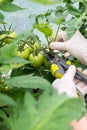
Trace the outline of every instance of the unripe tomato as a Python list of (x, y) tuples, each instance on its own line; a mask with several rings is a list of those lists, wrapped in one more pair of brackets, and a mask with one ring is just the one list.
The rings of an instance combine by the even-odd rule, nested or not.
[(1, 93), (2, 92), (6, 93), (11, 92), (11, 88), (7, 86), (3, 86), (1, 89)]
[(16, 54), (21, 57), (25, 59), (29, 59), (28, 58), (31, 52), (33, 52), (33, 50), (29, 45), (25, 44), (24, 49), (23, 51), (17, 51)]
[(9, 87), (8, 86), (4, 86), (6, 87), (4, 88), (6, 92), (9, 91)]
[(13, 32), (11, 33), (6, 35), (7, 39), (6, 37), (3, 41), (4, 42), (7, 44), (11, 43), (12, 42), (15, 37), (16, 39), (16, 35), (17, 36), (15, 32)]
[(19, 51), (15, 52), (17, 53), (17, 56), (19, 56), (25, 59), (27, 59), (29, 56), (29, 48), (24, 49), (23, 51)]
[(36, 55), (35, 56), (32, 52), (31, 55), (30, 53), (29, 60), (31, 63), (30, 63), (32, 67), (39, 67), (43, 64), (44, 60), (44, 56), (41, 52), (39, 53)]
[(33, 52), (33, 48), (31, 47), (27, 44), (25, 44), (24, 49), (28, 48), (30, 53)]
[(16, 36), (16, 32), (13, 32), (11, 33), (7, 36), (14, 38), (16, 38), (17, 34)]
[(6, 34), (1, 34), (0, 36), (0, 40), (4, 39), (6, 36)]
[(34, 47), (34, 51), (35, 50), (40, 48), (40, 44), (37, 42), (35, 42), (33, 46)]
[(50, 69), (51, 64), (50, 63), (45, 57), (44, 60), (44, 66), (48, 69)]

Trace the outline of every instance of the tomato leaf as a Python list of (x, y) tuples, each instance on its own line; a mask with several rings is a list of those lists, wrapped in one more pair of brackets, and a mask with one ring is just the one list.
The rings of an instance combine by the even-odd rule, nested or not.
[(9, 58), (13, 56), (14, 56), (15, 51), (17, 47), (16, 44), (8, 44), (10, 45), (6, 45), (0, 48), (0, 54), (1, 58), (0, 56), (1, 59), (5, 58)]
[(50, 26), (46, 23), (42, 23), (44, 22), (37, 24), (36, 23), (35, 28), (37, 28), (40, 32), (44, 33), (45, 36), (51, 36), (52, 34), (52, 30)]
[[(68, 38), (72, 37), (75, 32), (80, 29), (83, 23), (82, 19), (78, 18), (72, 18), (69, 20), (64, 22), (65, 27), (66, 25), (66, 30), (68, 37)], [(73, 25), (74, 22), (74, 27)]]
[(31, 1), (39, 3), (46, 5), (55, 4), (57, 4), (61, 2), (61, 0), (52, 0), (54, 1), (48, 0), (29, 0)]
[(22, 41), (27, 40), (29, 43), (34, 42), (32, 43), (39, 42), (40, 41), (38, 36), (33, 33), (33, 29), (29, 30), (26, 30), (22, 32), (22, 33), (18, 35), (14, 42), (14, 43), (18, 43), (20, 40), (24, 40)]
[(2, 4), (0, 4), (0, 9), (3, 11), (10, 12), (19, 11), (17, 10), (22, 10), (24, 9), (16, 5), (11, 3), (12, 2), (5, 0), (7, 1), (2, 2)]
[(82, 15), (81, 14), (80, 10), (79, 10), (73, 6), (69, 4), (66, 5), (68, 12), (69, 10), (69, 13), (73, 15), (78, 17), (78, 16)]
[[(16, 105), (15, 101), (10, 97), (4, 94), (1, 94), (0, 92), (0, 106), (3, 105)], [(0, 116), (1, 116), (1, 115), (0, 114)]]
[(6, 84), (10, 87), (15, 87), (22, 88), (20, 87), (25, 88), (33, 88), (31, 89), (36, 88), (45, 89), (50, 90), (51, 88), (51, 84), (46, 80), (41, 77), (37, 76), (30, 75), (27, 75), (23, 76), (18, 76), (9, 78), (5, 80), (5, 84)]
[(28, 64), (30, 62), (26, 60), (25, 60), (20, 57), (18, 57), (15, 55), (16, 47), (17, 49), (16, 43), (11, 43), (13, 44), (6, 45), (0, 48), (0, 64), (3, 66), (0, 67), (0, 71), (2, 71), (6, 73), (11, 69), (18, 68), (24, 65), (24, 64)]
[(4, 18), (4, 16), (0, 11), (0, 23), (3, 22)]
[[(26, 129), (35, 130), (61, 130), (65, 129), (66, 130), (70, 129), (70, 122), (75, 119), (76, 119), (77, 116), (77, 119), (81, 117), (85, 111), (84, 104), (83, 106), (83, 101), (79, 98), (70, 98), (65, 95), (66, 94), (61, 95), (57, 95), (59, 94), (55, 91), (54, 91), (51, 96), (48, 92), (45, 91), (41, 96), (40, 100), (36, 103), (36, 102), (32, 95), (28, 93), (27, 92), (25, 98), (24, 103), (24, 107), (20, 113), (19, 117), (16, 124), (15, 130), (28, 130)], [(77, 103), (78, 105), (78, 110), (77, 107)]]

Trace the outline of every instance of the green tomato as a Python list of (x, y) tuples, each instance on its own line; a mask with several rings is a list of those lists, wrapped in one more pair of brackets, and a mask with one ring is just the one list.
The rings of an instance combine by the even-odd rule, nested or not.
[(48, 69), (50, 69), (51, 64), (50, 63), (45, 57), (44, 60), (44, 66)]
[(40, 53), (37, 54), (39, 55), (35, 55), (32, 53), (30, 54), (29, 59), (30, 63), (32, 67), (40, 67), (43, 63), (44, 59), (44, 55), (40, 52)]
[(33, 46), (34, 48), (34, 50), (36, 50), (40, 48), (40, 44), (37, 42), (35, 42)]
[(11, 43), (12, 42), (15, 37), (16, 39), (16, 35), (17, 36), (15, 32), (13, 32), (11, 33), (6, 35), (7, 39), (6, 37), (3, 41), (4, 42), (7, 44)]
[(27, 44), (25, 44), (24, 49), (28, 49), (27, 48), (29, 49), (29, 53), (32, 53), (33, 52), (33, 48), (32, 48)]
[(4, 39), (7, 35), (5, 34), (1, 34), (0, 36), (0, 40)]
[(25, 44), (24, 49), (23, 51), (18, 51), (16, 52), (17, 56), (19, 56), (25, 59), (28, 59), (29, 55), (33, 52), (33, 50), (29, 45)]
[(11, 88), (10, 88), (7, 86), (3, 87), (2, 86), (1, 92), (2, 92), (6, 93), (11, 92)]
[(4, 88), (6, 92), (9, 91), (9, 87), (8, 86), (4, 86), (6, 87)]
[(23, 59), (27, 59), (28, 58), (30, 53), (29, 52), (29, 48), (24, 49), (23, 51), (19, 51), (15, 52), (17, 53), (17, 56), (19, 56), (23, 58)]

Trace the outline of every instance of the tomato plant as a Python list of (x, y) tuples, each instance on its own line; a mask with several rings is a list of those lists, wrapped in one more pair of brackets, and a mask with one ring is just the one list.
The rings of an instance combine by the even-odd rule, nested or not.
[[(15, 31), (12, 30), (9, 26), (8, 30), (4, 25), (4, 28), (0, 30), (0, 130), (28, 130), (62, 130), (66, 129), (67, 130), (71, 130), (70, 122), (73, 120), (78, 119), (84, 115), (87, 111), (86, 105), (87, 107), (86, 101), (80, 98), (69, 98), (66, 94), (59, 95), (56, 90), (53, 90), (52, 83), (56, 78), (51, 74), (50, 65), (49, 61), (46, 58), (44, 54), (44, 49), (48, 49), (50, 42), (55, 41), (56, 37), (57, 37), (58, 33), (61, 29), (67, 31), (69, 39), (78, 28), (87, 39), (87, 31), (86, 27), (87, 23), (87, 4), (86, 0), (82, 1), (83, 0), (64, 0), (61, 2), (64, 6), (61, 5), (61, 4), (43, 12), (39, 11), (38, 15), (35, 7), (35, 15), (30, 16), (33, 18), (32, 24), (33, 26), (31, 30), (27, 30), (16, 35)], [(0, 17), (0, 23), (4, 24), (4, 16), (2, 13), (5, 11), (11, 12), (16, 11), (23, 9), (13, 3), (13, 0), (2, 0), (0, 3), (0, 11), (1, 9)], [(80, 63), (76, 58), (70, 56), (66, 59), (71, 61), (76, 67), (80, 67), (81, 71), (87, 67)], [(56, 0), (52, 1), (48, 0), (33, 0), (35, 1), (42, 2), (45, 4), (52, 3), (56, 3)], [(73, 7), (78, 2), (80, 7)], [(37, 31), (41, 34), (36, 33), (33, 31)], [(66, 20), (69, 14), (70, 18)], [(58, 52), (59, 55), (63, 52)], [(54, 69), (58, 69), (55, 66)], [(76, 108), (78, 103), (78, 109)]]

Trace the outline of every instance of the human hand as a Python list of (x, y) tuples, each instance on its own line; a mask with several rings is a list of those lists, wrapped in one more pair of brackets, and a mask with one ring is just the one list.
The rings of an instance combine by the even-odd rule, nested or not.
[[(68, 96), (73, 97), (78, 97), (77, 93), (77, 89), (75, 88), (78, 88), (80, 92), (84, 95), (87, 93), (87, 84), (86, 84), (83, 82), (79, 80), (75, 79), (74, 78), (76, 71), (76, 70), (75, 66), (71, 65), (68, 70), (61, 79), (56, 79), (52, 84), (52, 85), (56, 90), (57, 88), (58, 93), (61, 94), (65, 92)], [(87, 75), (87, 69), (82, 72), (86, 75)]]
[[(78, 88), (80, 92), (85, 96), (86, 93), (87, 95), (87, 84), (83, 82), (82, 81), (75, 78), (74, 80), (77, 90)], [(81, 70), (83, 69), (78, 67), (78, 69), (77, 67), (78, 71), (80, 71), (83, 75), (87, 76), (87, 69), (83, 70)]]
[(73, 130), (87, 130), (87, 115), (83, 116), (79, 121), (72, 121), (71, 124), (73, 126)]
[(66, 31), (60, 31), (58, 34), (57, 39), (56, 37), (56, 42), (63, 42), (67, 40), (67, 35)]
[[(75, 120), (71, 122), (72, 127), (73, 125), (73, 130), (87, 130), (87, 115), (84, 115), (79, 121)], [(74, 81), (78, 88), (81, 92), (83, 95), (87, 94), (87, 84), (83, 83), (83, 82), (76, 79), (74, 79)], [(86, 68), (84, 71), (81, 72), (87, 76), (87, 70)]]
[[(66, 41), (64, 40), (68, 39), (67, 38), (67, 35), (64, 31), (62, 34), (62, 31), (59, 35), (59, 36), (56, 41), (57, 41), (59, 42), (54, 42), (50, 43), (50, 48), (56, 50), (60, 50), (65, 51), (65, 50), (78, 59), (81, 63), (86, 64), (87, 64), (87, 38), (86, 40), (78, 30), (73, 36), (71, 39), (70, 39)], [(62, 39), (61, 41), (62, 38), (65, 42), (62, 42), (61, 43)]]
[(68, 70), (61, 79), (56, 79), (52, 84), (52, 85), (56, 90), (57, 88), (58, 93), (61, 94), (65, 92), (68, 96), (75, 97), (77, 97), (76, 89), (74, 81), (74, 77), (76, 72), (76, 70), (75, 66), (71, 65)]

